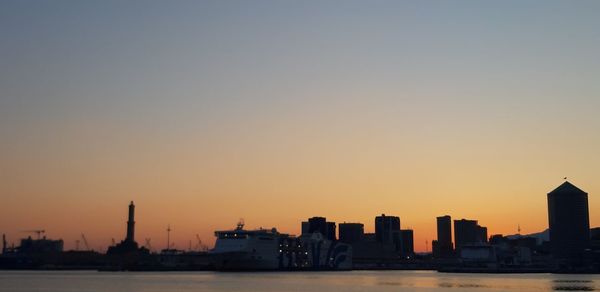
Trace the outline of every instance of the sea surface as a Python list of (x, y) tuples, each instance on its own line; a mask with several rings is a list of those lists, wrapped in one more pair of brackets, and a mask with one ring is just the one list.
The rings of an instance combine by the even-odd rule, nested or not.
[(390, 291), (562, 291), (591, 291), (600, 290), (600, 275), (513, 274), (462, 274), (440, 273), (429, 271), (363, 271), (341, 272), (263, 272), (241, 273), (209, 272), (105, 272), (83, 271), (0, 271), (0, 291), (213, 291)]

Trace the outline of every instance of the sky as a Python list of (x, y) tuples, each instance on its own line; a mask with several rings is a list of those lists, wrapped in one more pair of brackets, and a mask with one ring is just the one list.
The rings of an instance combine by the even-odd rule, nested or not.
[(435, 217), (447, 214), (456, 219), (476, 219), (493, 234), (508, 234), (540, 232), (548, 227), (546, 194), (567, 179), (589, 193), (590, 225), (600, 227), (600, 154), (600, 2), (596, 1), (228, 1), (58, 1), (1, 0), (0, 9), (0, 230), (13, 243), (28, 235), (27, 230), (44, 229), (49, 238), (62, 238), (69, 250), (84, 233), (93, 249), (105, 249), (111, 241), (124, 239), (128, 204), (132, 199), (136, 205), (136, 239), (143, 244), (149, 237), (154, 249), (166, 247), (167, 225), (177, 248), (188, 248), (197, 233), (208, 246), (214, 242), (214, 231), (233, 228), (241, 217), (249, 228), (272, 228), (292, 234), (300, 233), (300, 222), (311, 216), (325, 216), (330, 222), (364, 222), (366, 232), (374, 232), (374, 217), (383, 213), (400, 217), (402, 228), (414, 228), (416, 251), (427, 251), (436, 235)]

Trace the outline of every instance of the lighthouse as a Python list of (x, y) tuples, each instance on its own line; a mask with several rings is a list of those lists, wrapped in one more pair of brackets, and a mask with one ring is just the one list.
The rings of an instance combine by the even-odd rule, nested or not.
[(133, 201), (131, 201), (128, 211), (127, 232), (125, 241), (131, 242), (135, 241), (134, 237), (135, 231), (135, 222), (134, 218), (135, 208)]

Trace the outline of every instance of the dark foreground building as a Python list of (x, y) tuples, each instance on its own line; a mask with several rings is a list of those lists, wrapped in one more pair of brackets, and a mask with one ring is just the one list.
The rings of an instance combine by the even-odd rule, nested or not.
[(398, 244), (400, 241), (400, 218), (396, 216), (387, 216), (384, 214), (375, 218), (375, 235), (378, 242), (387, 243), (391, 243)]
[(320, 233), (325, 238), (329, 240), (336, 240), (336, 222), (328, 222), (325, 217), (312, 217), (307, 220), (302, 222), (302, 234), (311, 234), (316, 232)]
[(554, 190), (547, 194), (548, 204), (548, 210), (551, 250), (553, 255), (561, 264), (574, 265), (583, 264), (584, 255), (585, 249), (589, 247), (590, 241), (589, 214), (587, 193), (583, 191), (567, 181)]
[(339, 240), (345, 243), (353, 243), (362, 241), (364, 237), (364, 225), (361, 223), (339, 223)]
[(448, 257), (452, 255), (453, 247), (452, 239), (451, 220), (451, 216), (447, 215), (435, 218), (437, 219), (437, 239), (435, 248), (433, 248), (434, 256), (437, 258), (443, 258)]
[(487, 243), (487, 228), (479, 225), (477, 220), (472, 220), (463, 219), (459, 220), (454, 220), (454, 224), (455, 240), (457, 252), (463, 246), (476, 244)]
[(414, 254), (414, 233), (412, 229), (402, 229), (401, 232), (402, 254), (402, 256), (403, 256), (407, 258), (412, 257)]

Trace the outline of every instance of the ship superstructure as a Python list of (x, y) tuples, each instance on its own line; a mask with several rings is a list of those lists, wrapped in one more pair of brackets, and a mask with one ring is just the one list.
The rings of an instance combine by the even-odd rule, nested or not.
[(317, 233), (310, 236), (295, 237), (287, 234), (279, 233), (276, 228), (269, 229), (243, 230), (244, 225), (241, 221), (235, 229), (215, 232), (217, 238), (214, 249), (210, 251), (216, 268), (222, 270), (307, 270), (322, 269), (326, 270), (345, 269), (351, 269), (351, 246), (340, 242), (327, 240)]

